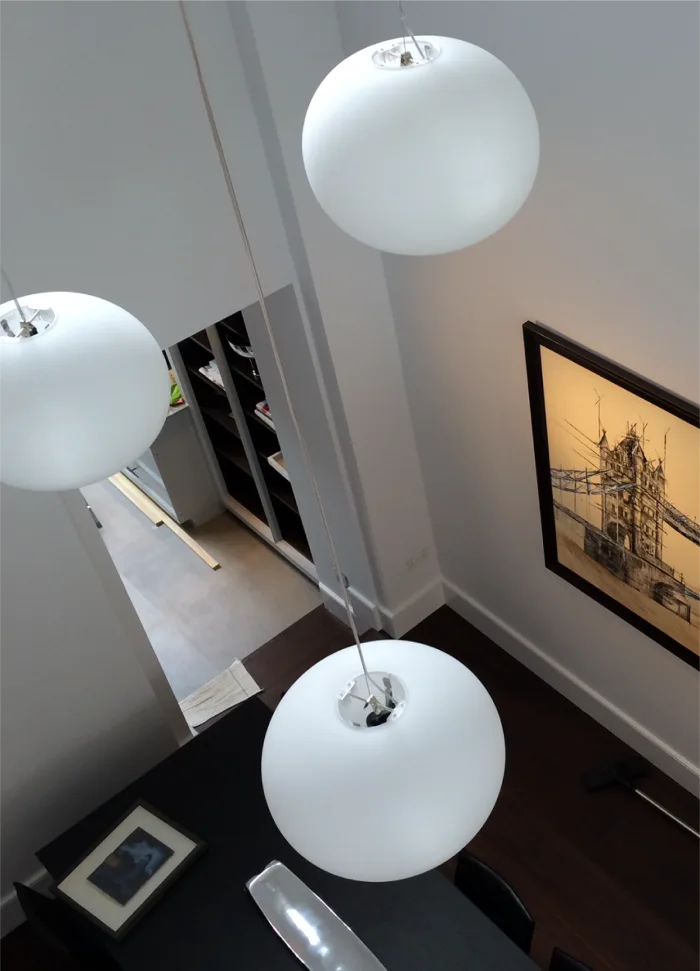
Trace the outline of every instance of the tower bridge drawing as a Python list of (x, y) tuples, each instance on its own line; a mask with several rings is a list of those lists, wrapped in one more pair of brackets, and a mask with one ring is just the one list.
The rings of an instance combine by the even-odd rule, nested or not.
[(611, 441), (599, 418), (599, 439), (592, 439), (568, 422), (570, 432), (587, 453), (576, 452), (584, 461), (579, 468), (551, 467), (550, 474), (558, 538), (567, 537), (581, 548), (586, 557), (603, 567), (610, 575), (665, 609), (689, 627), (687, 632), (693, 644), (698, 635), (690, 629), (698, 627), (700, 592), (696, 584), (674, 565), (667, 553), (671, 532), (696, 547), (700, 558), (700, 522), (669, 501), (666, 468), (666, 440), (663, 457), (651, 458), (645, 452), (645, 426), (628, 422), (626, 432)]
[[(548, 328), (529, 322), (524, 327), (526, 357), (545, 564), (548, 569), (689, 664), (700, 669), (700, 409), (694, 403)], [(637, 637), (620, 622), (608, 620), (594, 609), (583, 608), (577, 623), (586, 625), (586, 631), (575, 631), (572, 613), (572, 637), (592, 651), (616, 651), (616, 641)], [(517, 483), (517, 469), (513, 470), (512, 484)], [(639, 641), (640, 658), (647, 655)], [(574, 599), (566, 609), (576, 610)]]

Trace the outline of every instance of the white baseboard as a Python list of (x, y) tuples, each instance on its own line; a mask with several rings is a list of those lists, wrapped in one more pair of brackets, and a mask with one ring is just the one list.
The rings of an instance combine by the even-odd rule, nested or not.
[[(352, 588), (349, 588), (350, 601), (358, 630), (361, 634), (370, 629), (380, 629), (382, 621), (380, 613), (376, 606), (361, 594)], [(344, 601), (341, 595), (337, 593), (323, 583), (319, 583), (319, 588), (324, 604), (328, 610), (344, 622), (346, 622), (346, 613)]]
[[(393, 610), (373, 604), (362, 595), (350, 588), (350, 598), (359, 632), (363, 633), (370, 628), (385, 630), (393, 639), (401, 637), (445, 603), (442, 579), (436, 579)], [(328, 587), (321, 583), (319, 587), (325, 606), (340, 619), (346, 621), (345, 608), (342, 598)]]
[(446, 603), (442, 580), (436, 579), (394, 609), (380, 608), (383, 629), (395, 638), (400, 638), (435, 611)]
[[(4, 937), (21, 924), (25, 919), (14, 887), (10, 892), (3, 896), (0, 902), (0, 937)], [(21, 881), (27, 887), (47, 894), (52, 881), (50, 876), (45, 869), (41, 868), (29, 877)]]
[(698, 796), (700, 789), (700, 769), (661, 739), (580, 679), (572, 672), (449, 581), (443, 581), (446, 602), (453, 610), (584, 711), (689, 791)]

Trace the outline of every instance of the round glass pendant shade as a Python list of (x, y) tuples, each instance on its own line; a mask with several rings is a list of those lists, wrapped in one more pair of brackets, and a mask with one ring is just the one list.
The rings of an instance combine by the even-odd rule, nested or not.
[(0, 332), (0, 480), (10, 485), (29, 490), (63, 490), (94, 483), (118, 471), (146, 450), (155, 439), (167, 416), (170, 384), (167, 366), (158, 344), (145, 327), (130, 313), (104, 299), (77, 293), (57, 292), (23, 296), (19, 301), (26, 319), (33, 319), (37, 334), (27, 337), (8, 336), (8, 331), (19, 334), (20, 318), (13, 301), (0, 305), (0, 317), (6, 324)]
[(522, 85), (506, 65), (485, 50), (461, 40), (443, 37), (418, 37), (422, 57), (411, 40), (405, 43), (411, 62), (402, 65), (403, 39), (390, 40), (357, 52), (336, 66), (321, 83), (310, 102), (303, 129), (302, 146), (304, 163), (311, 188), (324, 211), (345, 232), (371, 247), (397, 254), (426, 255), (456, 251), (485, 239), (505, 225), (523, 205), (534, 183), (539, 161), (539, 131), (534, 109)]
[(262, 780), (268, 807), (281, 833), (301, 855), (320, 868), (343, 877), (364, 881), (398, 880), (427, 871), (452, 857), (477, 834), (493, 809), (502, 783), (505, 761), (504, 736), (496, 707), (483, 685), (465, 666), (443, 652), (419, 643), (389, 640), (363, 644), (369, 675), (381, 688), (388, 677), (397, 703), (391, 718), (375, 727), (364, 727), (367, 712), (360, 701), (353, 712), (351, 683), (358, 678), (360, 695), (385, 697), (372, 686), (367, 694), (356, 647), (344, 649), (320, 661), (299, 678), (284, 696), (270, 722), (262, 752)]

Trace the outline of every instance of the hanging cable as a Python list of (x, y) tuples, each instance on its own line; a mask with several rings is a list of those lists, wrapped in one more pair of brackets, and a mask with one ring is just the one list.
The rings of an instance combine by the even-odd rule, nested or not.
[(403, 6), (402, 0), (398, 0), (399, 11), (402, 27), (404, 39), (404, 52), (406, 48), (405, 39), (406, 32), (409, 35), (416, 49), (423, 60), (426, 60), (426, 55), (419, 45), (414, 34), (409, 25), (407, 19)]
[(372, 680), (367, 668), (348, 592), (348, 584), (340, 566), (339, 559), (318, 485), (314, 475), (310, 456), (292, 400), (291, 394), (282, 365), (267, 307), (264, 292), (228, 164), (222, 144), (190, 24), (184, 0), (179, 0), (179, 6), (195, 68), (198, 84), (230, 200), (233, 208), (257, 291), (260, 308), (294, 429), (319, 511), (325, 536), (329, 546), (335, 572), (340, 582), (345, 610), (359, 656), (368, 691), (371, 684), (386, 698), (387, 691)]
[(0, 274), (5, 282), (10, 298), (14, 304), (24, 327), (28, 327), (29, 323), (24, 315), (24, 312), (21, 307), (15, 290), (4, 266), (0, 262)]

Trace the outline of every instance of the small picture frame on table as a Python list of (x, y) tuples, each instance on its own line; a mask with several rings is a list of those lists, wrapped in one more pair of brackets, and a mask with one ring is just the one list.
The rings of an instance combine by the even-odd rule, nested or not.
[(88, 919), (112, 938), (121, 939), (163, 895), (205, 849), (204, 842), (170, 820), (141, 799), (112, 826), (110, 830), (59, 880), (51, 887), (51, 893)]

